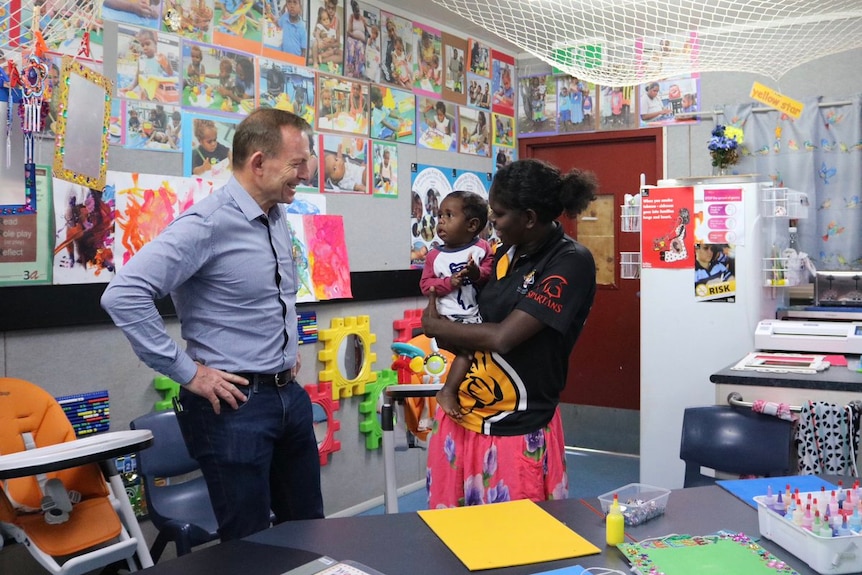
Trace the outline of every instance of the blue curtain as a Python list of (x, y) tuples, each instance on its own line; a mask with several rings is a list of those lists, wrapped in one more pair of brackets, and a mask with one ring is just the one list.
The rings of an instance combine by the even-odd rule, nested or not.
[(862, 94), (846, 99), (831, 99), (821, 106), (821, 98), (813, 98), (803, 101), (804, 109), (800, 118), (794, 119), (776, 110), (763, 111), (759, 103), (723, 106), (724, 118), (717, 117), (716, 121), (742, 128), (745, 140), (741, 161), (733, 170), (740, 174), (755, 173), (770, 177), (775, 185), (806, 192), (810, 202), (807, 219), (800, 219), (797, 226), (800, 250), (807, 253), (818, 270), (862, 270), (862, 148)]

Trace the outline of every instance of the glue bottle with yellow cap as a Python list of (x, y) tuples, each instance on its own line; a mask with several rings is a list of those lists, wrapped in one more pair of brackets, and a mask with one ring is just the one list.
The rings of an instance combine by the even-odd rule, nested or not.
[(614, 494), (612, 503), (610, 507), (609, 512), (606, 518), (606, 542), (608, 546), (616, 546), (624, 542), (624, 518), (618, 500), (618, 495)]

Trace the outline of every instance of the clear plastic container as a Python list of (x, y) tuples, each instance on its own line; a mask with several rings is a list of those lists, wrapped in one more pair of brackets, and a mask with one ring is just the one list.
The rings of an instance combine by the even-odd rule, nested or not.
[(637, 526), (663, 514), (670, 494), (670, 490), (641, 483), (631, 483), (599, 496), (603, 512), (606, 516), (613, 501), (613, 495), (617, 493), (626, 526)]

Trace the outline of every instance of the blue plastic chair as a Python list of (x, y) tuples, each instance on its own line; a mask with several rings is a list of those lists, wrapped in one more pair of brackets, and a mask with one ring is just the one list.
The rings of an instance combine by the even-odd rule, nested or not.
[(791, 475), (793, 460), (791, 452), (793, 437), (793, 426), (791, 422), (745, 409), (728, 406), (687, 407), (684, 412), (680, 449), (680, 458), (686, 463), (684, 487), (691, 487), (714, 484), (716, 479), (700, 473), (701, 467), (738, 475), (775, 476)]
[[(144, 490), (149, 516), (159, 533), (150, 551), (154, 562), (158, 561), (168, 542), (175, 542), (177, 557), (189, 553), (193, 547), (218, 539), (217, 523), (205, 481), (200, 474), (197, 462), (189, 456), (174, 410), (153, 412), (137, 418), (130, 423), (131, 429), (150, 429), (155, 437), (152, 447), (137, 454), (137, 467), (144, 484)], [(186, 480), (185, 476), (196, 473), (193, 478)]]

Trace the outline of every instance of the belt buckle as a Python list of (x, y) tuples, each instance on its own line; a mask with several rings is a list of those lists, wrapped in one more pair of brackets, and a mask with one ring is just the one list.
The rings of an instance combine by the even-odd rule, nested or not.
[(286, 376), (286, 372), (279, 372), (274, 375), (274, 380), (277, 387), (284, 387), (288, 383), (288, 379)]

